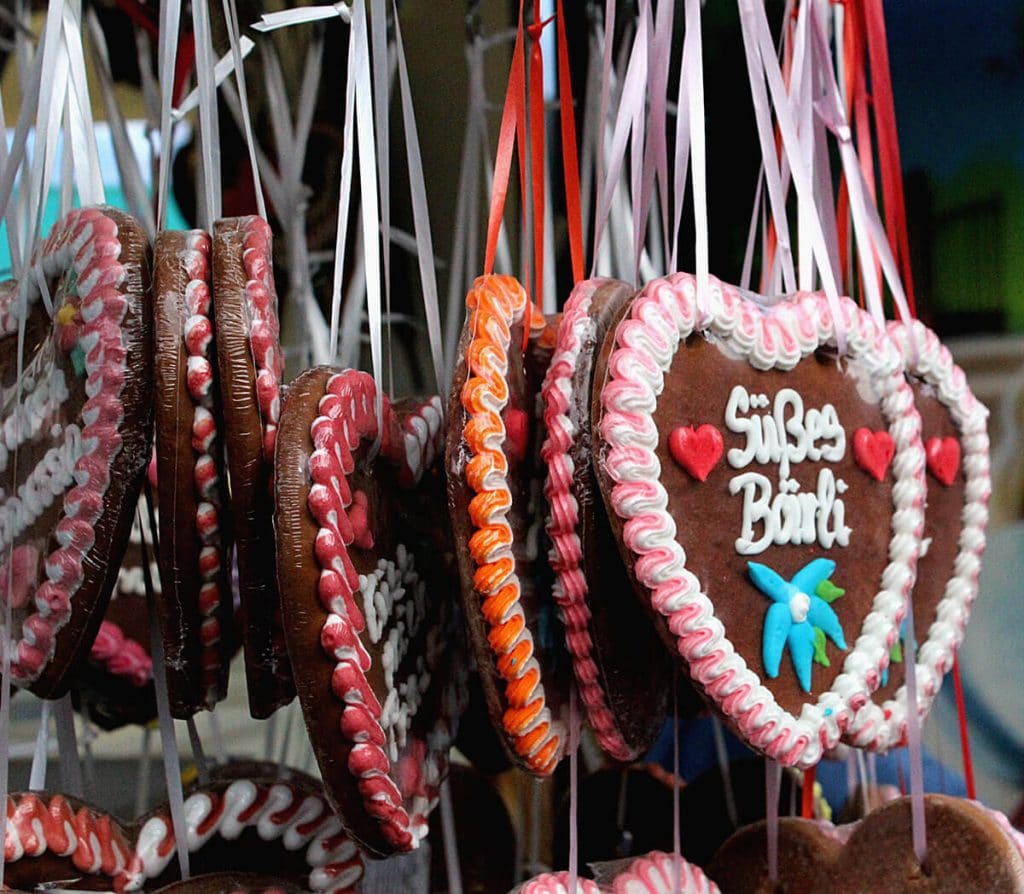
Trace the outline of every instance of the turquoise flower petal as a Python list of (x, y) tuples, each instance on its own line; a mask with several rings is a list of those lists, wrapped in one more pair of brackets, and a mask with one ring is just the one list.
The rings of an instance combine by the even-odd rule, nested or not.
[(768, 678), (776, 678), (779, 673), (781, 659), (785, 648), (789, 631), (792, 624), (792, 617), (788, 606), (781, 603), (774, 603), (768, 609), (765, 620), (763, 635), (763, 660)]
[(834, 610), (823, 600), (813, 595), (810, 600), (810, 606), (807, 619), (812, 625), (821, 629), (833, 640), (840, 649), (847, 649), (841, 624)]
[(795, 671), (800, 685), (804, 692), (811, 692), (811, 677), (815, 635), (813, 625), (805, 621), (798, 624), (792, 624), (787, 637), (787, 641)]
[(793, 577), (791, 583), (795, 588), (809, 596), (813, 596), (821, 582), (831, 577), (836, 567), (835, 561), (823, 558), (818, 558), (813, 560), (798, 571)]
[(792, 585), (771, 568), (763, 564), (755, 562), (748, 562), (748, 571), (753, 581), (759, 590), (777, 603), (787, 603), (793, 592)]

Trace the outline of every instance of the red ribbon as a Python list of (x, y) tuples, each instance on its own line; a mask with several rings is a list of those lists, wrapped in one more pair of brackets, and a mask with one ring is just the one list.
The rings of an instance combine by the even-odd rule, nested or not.
[(556, 10), (558, 37), (558, 65), (562, 152), (565, 190), (567, 223), (574, 285), (584, 279), (584, 254), (578, 155), (574, 108), (574, 101), (569, 63), (568, 46), (562, 0), (556, 0)]

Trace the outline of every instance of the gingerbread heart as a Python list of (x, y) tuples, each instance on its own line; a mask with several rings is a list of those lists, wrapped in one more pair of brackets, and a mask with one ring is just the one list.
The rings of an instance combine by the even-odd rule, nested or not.
[(572, 659), (581, 702), (599, 745), (612, 757), (621, 761), (633, 760), (650, 749), (663, 724), (672, 687), (673, 662), (659, 645), (654, 627), (629, 596), (630, 585), (616, 548), (603, 504), (593, 499), (597, 489), (590, 453), (590, 406), (595, 358), (607, 333), (625, 310), (635, 290), (614, 280), (592, 279), (577, 285), (565, 306), (553, 355), (542, 390), (546, 439), (540, 453), (548, 469), (545, 493), (550, 511), (546, 529), (552, 545), (549, 559), (556, 576), (554, 595), (565, 629), (566, 647)]
[(0, 451), (0, 602), (7, 601), (13, 616), (11, 667), (12, 682), (47, 698), (65, 693), (77, 662), (85, 657), (99, 627), (128, 539), (132, 513), (149, 455), (152, 412), (152, 316), (148, 300), (149, 254), (145, 237), (135, 220), (112, 208), (98, 207), (74, 211), (57, 223), (37, 251), (22, 281), (0, 290), (0, 332), (5, 348), (0, 366), (0, 409), (5, 435)]
[(1004, 823), (979, 804), (942, 795), (926, 795), (925, 820), (927, 831), (927, 859), (925, 868), (918, 861), (913, 848), (910, 798), (902, 798), (885, 804), (853, 826), (835, 828), (826, 823), (788, 818), (778, 821), (778, 880), (773, 884), (768, 880), (766, 825), (762, 823), (742, 829), (722, 847), (708, 868), (708, 874), (718, 883), (723, 894), (776, 891), (824, 894), (872, 894), (884, 891), (917, 891), (933, 894), (974, 891), (1008, 894), (1024, 891), (1024, 861), (1013, 838), (1003, 828)]
[[(289, 621), (286, 632), (300, 699), (327, 793), (362, 849), (380, 855), (416, 849), (423, 838), (447, 768), (447, 755), (463, 705), (465, 680), (455, 673), (464, 664), (460, 618), (456, 613), (454, 560), (449, 530), (435, 519), (444, 494), (440, 462), (443, 414), (439, 398), (416, 404), (392, 404), (384, 397), (378, 412), (374, 380), (365, 373), (318, 368), (303, 373), (290, 387), (282, 414), (277, 456), (275, 520), (279, 547), (279, 584)], [(374, 443), (379, 436), (382, 447), (375, 456)]]
[(240, 594), (244, 616), (243, 641), (251, 716), (264, 719), (295, 696), (276, 583), (276, 553), (273, 523), (273, 471), (283, 369), (269, 224), (258, 216), (217, 220), (213, 236), (213, 305), (216, 322), (215, 336), (231, 494), (231, 521), (237, 556)]
[[(963, 639), (978, 588), (991, 488), (986, 408), (972, 394), (965, 376), (934, 332), (918, 321), (907, 324), (889, 323), (888, 332), (906, 362), (911, 387), (922, 422), (928, 468), (924, 539), (928, 546), (920, 558), (913, 598), (917, 660), (917, 695), (920, 718), (923, 722)], [(907, 713), (902, 641), (893, 647), (892, 660), (881, 688), (854, 718), (845, 738), (850, 744), (882, 751), (905, 742)]]
[[(679, 274), (648, 284), (603, 346), (595, 379), (605, 384), (595, 399), (594, 459), (602, 492), (623, 555), (667, 642), (685, 658), (694, 681), (751, 746), (786, 765), (814, 766), (880, 682), (914, 576), (923, 520), (924, 460), (919, 420), (896, 347), (852, 301), (802, 293), (769, 307), (714, 279), (699, 302), (693, 276)], [(669, 434), (692, 419), (717, 426), (725, 442), (725, 459), (699, 483), (672, 459)], [(896, 448), (891, 481), (866, 477), (854, 458), (853, 433), (862, 428), (888, 432)]]
[[(199, 875), (237, 869), (274, 875), (318, 894), (353, 894), (363, 873), (363, 859), (321, 791), (319, 784), (306, 775), (289, 770), (285, 778), (218, 778), (191, 791), (186, 798), (184, 813), (187, 824), (191, 872)], [(179, 879), (174, 832), (168, 809), (162, 806), (139, 823), (133, 851), (123, 871), (114, 879), (116, 892), (150, 890)]]
[(5, 887), (30, 891), (41, 885), (75, 879), (75, 887), (85, 890), (110, 890), (130, 862), (134, 843), (132, 834), (110, 815), (73, 798), (45, 792), (24, 792), (9, 795), (6, 802), (7, 820), (4, 843)]
[(226, 694), (229, 664), (234, 650), (233, 599), (230, 583), (230, 526), (227, 522), (227, 486), (214, 334), (215, 322), (211, 297), (211, 239), (204, 231), (160, 232), (154, 251), (154, 293), (156, 308), (156, 444), (162, 598), (159, 602), (171, 713), (174, 717), (187, 718), (201, 708), (210, 709)]
[[(510, 276), (479, 276), (467, 297), (468, 316), (461, 335), (450, 396), (446, 458), (449, 509), (456, 540), (464, 611), (491, 717), (512, 760), (529, 772), (542, 776), (552, 773), (564, 749), (565, 728), (559, 717), (568, 701), (569, 673), (556, 605), (550, 591), (550, 569), (543, 560), (544, 518), (540, 449), (543, 439), (537, 399), (554, 344), (553, 328), (545, 328), (544, 318), (530, 307), (523, 287)], [(513, 434), (526, 431), (528, 437), (509, 442), (509, 419)]]
[(93, 723), (104, 729), (111, 730), (130, 724), (144, 725), (157, 717), (145, 582), (142, 544), (144, 538), (150, 565), (150, 580), (156, 595), (160, 593), (159, 569), (153, 553), (153, 539), (144, 499), (139, 499), (127, 547), (114, 590), (86, 661), (79, 666), (73, 680), (71, 692), (75, 708)]

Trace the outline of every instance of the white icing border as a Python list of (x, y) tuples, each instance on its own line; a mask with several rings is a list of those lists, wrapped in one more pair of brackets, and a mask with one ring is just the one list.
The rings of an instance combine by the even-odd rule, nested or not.
[[(987, 410), (970, 390), (964, 373), (935, 333), (917, 319), (908, 324), (892, 321), (887, 326), (887, 333), (903, 356), (908, 372), (934, 388), (938, 399), (948, 410), (959, 433), (965, 482), (958, 551), (954, 564), (954, 573), (947, 582), (926, 639), (919, 644), (916, 667), (918, 714), (923, 722), (962, 641), (977, 592), (988, 517), (988, 503), (991, 491)], [(870, 699), (857, 713), (842, 740), (849, 744), (878, 752), (899, 746), (906, 739), (907, 713), (905, 684), (880, 706)], [(934, 481), (927, 486), (942, 487)]]
[(837, 328), (830, 303), (821, 295), (802, 293), (764, 310), (736, 289), (711, 279), (706, 308), (698, 308), (694, 277), (679, 273), (647, 284), (615, 331), (615, 348), (608, 361), (608, 377), (601, 394), (603, 412), (594, 449), (614, 483), (609, 504), (625, 523), (624, 540), (637, 558), (634, 571), (678, 639), (678, 648), (692, 675), (753, 747), (783, 764), (811, 768), (837, 742), (853, 714), (877, 686), (905, 609), (905, 600), (913, 584), (923, 528), (925, 491), (921, 422), (895, 346), (850, 299), (841, 299), (835, 307), (842, 313), (848, 353), (861, 361), (880, 390), (880, 407), (895, 443), (891, 557), (868, 615), (833, 684), (813, 703), (804, 702), (799, 718), (782, 709), (772, 693), (736, 651), (695, 575), (686, 568), (686, 554), (678, 541), (656, 452), (660, 437), (652, 416), (680, 341), (702, 330), (759, 369), (790, 370), (819, 347), (836, 344)]

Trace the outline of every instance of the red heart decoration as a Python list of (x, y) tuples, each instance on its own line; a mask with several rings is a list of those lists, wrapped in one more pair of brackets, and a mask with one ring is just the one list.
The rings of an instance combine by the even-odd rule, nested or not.
[(960, 466), (961, 454), (961, 447), (958, 439), (954, 437), (934, 437), (926, 440), (925, 449), (928, 469), (937, 480), (947, 487), (952, 485)]
[(875, 431), (865, 428), (860, 428), (855, 432), (853, 440), (854, 454), (857, 463), (874, 478), (880, 482), (884, 480), (886, 473), (895, 453), (895, 445), (891, 436), (887, 431)]
[(669, 448), (674, 459), (696, 480), (703, 482), (721, 458), (724, 446), (722, 436), (717, 428), (709, 424), (703, 424), (697, 428), (680, 426), (672, 431), (669, 438)]

